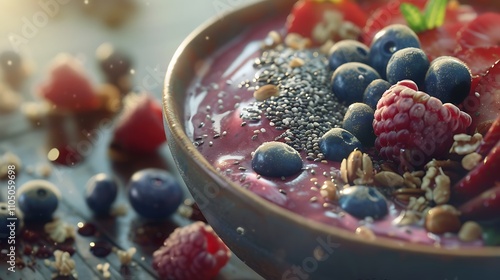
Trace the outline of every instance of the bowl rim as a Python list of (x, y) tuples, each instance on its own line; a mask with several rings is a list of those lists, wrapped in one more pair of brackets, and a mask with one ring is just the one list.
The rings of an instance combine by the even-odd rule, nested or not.
[[(469, 258), (500, 257), (500, 247), (491, 246), (475, 247), (458, 246), (451, 248), (443, 248), (436, 246), (423, 244), (377, 235), (375, 239), (371, 240), (355, 234), (351, 231), (306, 218), (262, 198), (229, 179), (215, 169), (195, 147), (184, 130), (185, 125), (178, 117), (178, 110), (171, 104), (175, 104), (175, 94), (172, 86), (175, 82), (175, 74), (185, 50), (192, 46), (196, 39), (205, 38), (204, 32), (210, 27), (215, 25), (220, 21), (221, 15), (211, 18), (200, 25), (185, 38), (176, 50), (169, 63), (164, 82), (162, 107), (165, 121), (174, 139), (166, 141), (176, 141), (180, 149), (186, 154), (192, 157), (199, 168), (207, 171), (209, 176), (213, 178), (219, 183), (224, 183), (221, 187), (226, 191), (232, 192), (236, 195), (248, 199), (258, 207), (274, 213), (290, 222), (303, 227), (307, 227), (321, 233), (337, 237), (350, 242), (357, 243), (382, 249), (387, 249), (399, 252), (408, 252), (445, 257), (462, 257)], [(260, 0), (254, 3), (245, 5), (237, 9), (230, 11), (225, 15), (234, 14), (261, 5), (270, 0)], [(204, 54), (209, 57), (214, 52)], [(272, 0), (276, 1), (290, 1), (288, 0)], [(186, 97), (184, 92), (181, 97)], [(229, 42), (230, 38), (224, 42)]]

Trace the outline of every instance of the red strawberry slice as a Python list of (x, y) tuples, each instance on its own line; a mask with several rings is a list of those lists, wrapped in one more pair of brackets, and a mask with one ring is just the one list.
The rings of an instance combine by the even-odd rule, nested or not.
[(372, 0), (368, 1), (360, 1), (358, 2), (363, 11), (365, 11), (366, 14), (370, 14), (377, 10), (378, 9), (386, 5), (387, 4), (387, 0)]
[(460, 49), (467, 49), (477, 47), (482, 47), (495, 46), (500, 45), (500, 13), (487, 12), (480, 15), (475, 19), (466, 25), (457, 35), (457, 39)]
[[(402, 14), (400, 10), (401, 1), (397, 0), (392, 0), (387, 2), (387, 4), (380, 7), (374, 11), (368, 19), (362, 33), (362, 42), (369, 46), (372, 40), (376, 33), (385, 27), (392, 24), (406, 24), (406, 21)], [(421, 8), (425, 7), (425, 0), (411, 0), (406, 2), (413, 4)]]
[(497, 183), (497, 185), (479, 195), (471, 200), (460, 206), (458, 210), (462, 213), (462, 217), (466, 220), (486, 221), (500, 218), (500, 184)]
[(51, 67), (49, 79), (43, 84), (41, 86), (38, 92), (39, 95), (47, 100), (58, 108), (77, 112), (88, 111), (96, 109), (100, 106), (100, 100), (92, 87), (90, 80), (86, 75), (81, 64), (74, 58), (65, 54), (56, 57)]
[(495, 146), (485, 158), (472, 170), (463, 178), (458, 183), (453, 186), (453, 199), (460, 202), (469, 200), (469, 199), (473, 198), (492, 187), (496, 182), (500, 181), (500, 142), (497, 142)]
[(481, 154), (484, 158), (500, 140), (500, 115), (494, 122), (484, 137), (480, 147), (478, 148), (477, 153)]
[(464, 24), (462, 23), (448, 23), (440, 27), (434, 29), (421, 32), (417, 34), (421, 43), (421, 47), (427, 55), (430, 61), (431, 61), (440, 56), (449, 56), (454, 54), (457, 44), (456, 35), (462, 28)]
[(113, 145), (125, 151), (136, 153), (143, 153), (148, 154), (156, 151), (158, 147), (166, 141), (166, 137), (164, 131), (162, 111), (161, 105), (150, 94), (145, 93), (135, 96), (128, 97), (124, 111), (116, 123), (112, 141)]
[[(374, 11), (368, 19), (362, 34), (362, 41), (369, 46), (375, 34), (387, 25), (399, 23), (403, 25), (407, 23), (400, 10), (400, 6), (402, 2), (412, 4), (423, 10), (426, 4), (427, 0), (411, 0), (405, 1), (395, 0), (387, 1), (387, 4)], [(450, 25), (455, 27), (448, 27), (441, 31), (435, 34), (431, 32), (429, 35), (423, 35), (423, 40), (437, 46), (437, 45), (441, 44), (441, 39), (449, 49), (451, 35), (454, 39), (456, 33), (451, 33), (454, 29), (461, 25), (474, 19), (477, 15), (476, 11), (471, 6), (465, 5), (458, 5), (452, 0), (447, 6), (445, 22), (444, 26)], [(441, 32), (447, 36), (442, 38), (438, 36)], [(438, 52), (430, 57), (435, 57), (439, 56)], [(431, 37), (428, 39), (424, 38), (427, 36)], [(437, 42), (432, 40), (433, 37)], [(427, 44), (421, 44), (424, 46)]]
[(477, 47), (469, 49), (459, 50), (453, 55), (466, 63), (469, 67), (473, 75), (478, 75), (485, 74), (490, 67), (497, 61), (500, 59), (500, 46), (491, 46), (487, 47)]
[(475, 89), (476, 94), (469, 95), (463, 103), (464, 110), (472, 116), (472, 123), (470, 127), (471, 131), (477, 131), (484, 135), (494, 121), (500, 114), (500, 62), (497, 62), (488, 70), (486, 75), (482, 77)]
[(177, 228), (165, 241), (163, 245), (153, 253), (153, 267), (158, 273), (160, 279), (177, 279), (204, 280), (213, 279), (226, 264), (229, 260), (231, 253), (228, 248), (216, 234), (210, 226), (202, 222), (196, 222), (187, 226), (181, 228)]
[[(347, 0), (339, 0), (335, 1), (329, 0), (320, 1), (306, 0), (301, 0), (296, 3), (287, 19), (286, 25), (287, 33), (297, 33), (304, 37), (312, 40), (313, 44), (320, 45), (331, 39), (335, 41), (342, 39), (357, 39), (361, 30), (365, 25), (367, 18), (365, 13), (357, 3)], [(355, 25), (346, 25), (346, 21)]]

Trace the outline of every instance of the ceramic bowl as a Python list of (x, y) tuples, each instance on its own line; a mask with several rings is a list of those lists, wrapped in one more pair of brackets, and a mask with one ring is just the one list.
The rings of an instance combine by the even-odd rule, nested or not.
[(182, 177), (209, 223), (232, 251), (250, 267), (266, 279), (332, 279), (409, 280), (434, 279), (438, 280), (491, 279), (500, 279), (500, 248), (458, 249), (445, 249), (403, 242), (381, 237), (371, 240), (359, 236), (345, 230), (318, 223), (278, 207), (230, 181), (217, 172), (197, 150), (185, 132), (185, 106), (188, 86), (195, 76), (198, 64), (253, 23), (279, 15), (286, 15), (295, 1), (285, 0), (269, 0), (256, 3), (231, 12), (220, 18), (215, 18), (197, 29), (182, 43), (169, 65), (164, 88), (164, 109), (165, 125), (169, 146)]

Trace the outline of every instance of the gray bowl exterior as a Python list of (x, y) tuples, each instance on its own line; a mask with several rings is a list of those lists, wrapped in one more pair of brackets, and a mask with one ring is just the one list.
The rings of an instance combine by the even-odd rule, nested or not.
[(184, 132), (186, 95), (189, 84), (194, 77), (196, 63), (206, 57), (257, 21), (288, 12), (293, 4), (291, 0), (268, 0), (237, 10), (209, 22), (193, 32), (181, 45), (170, 63), (165, 82), (164, 97), (164, 115), (168, 144), (180, 173), (194, 198), (210, 224), (231, 250), (249, 266), (266, 279), (368, 279), (373, 280), (426, 279), (447, 280), (482, 279), (500, 279), (500, 249), (491, 248), (474, 250), (470, 249), (445, 250), (437, 248), (406, 243), (379, 237), (374, 240), (368, 240), (349, 232), (312, 221), (285, 210), (264, 200), (234, 183), (230, 182), (213, 168), (196, 149)]

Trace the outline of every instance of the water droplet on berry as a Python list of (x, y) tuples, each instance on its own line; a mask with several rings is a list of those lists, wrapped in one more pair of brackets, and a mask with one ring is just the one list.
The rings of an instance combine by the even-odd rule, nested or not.
[(245, 229), (241, 227), (238, 227), (236, 230), (239, 235), (244, 235), (245, 233)]
[(392, 41), (388, 41), (390, 42), (387, 42), (384, 46), (383, 50), (388, 53), (394, 53), (397, 49), (396, 44)]

